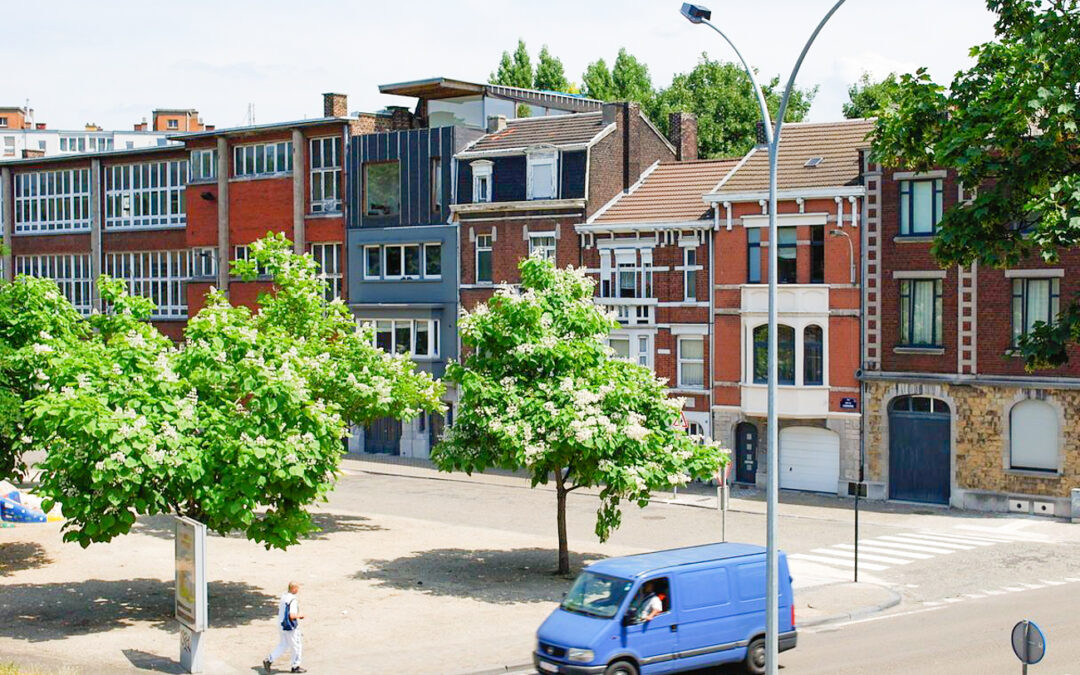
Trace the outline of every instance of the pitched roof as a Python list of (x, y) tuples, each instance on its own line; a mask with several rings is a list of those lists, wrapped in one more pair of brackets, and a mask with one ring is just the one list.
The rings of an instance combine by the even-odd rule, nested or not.
[(739, 159), (720, 159), (661, 163), (631, 192), (622, 196), (595, 219), (593, 223), (636, 222), (682, 222), (696, 220), (708, 214), (709, 207), (701, 197), (715, 188), (738, 163)]
[(558, 146), (581, 144), (587, 143), (592, 140), (606, 128), (601, 112), (593, 112), (508, 120), (504, 130), (487, 134), (480, 139), (463, 153), (467, 155), (478, 152), (512, 150), (524, 149), (534, 145), (548, 144)]
[[(793, 123), (784, 125), (779, 146), (777, 186), (781, 189), (802, 188), (825, 188), (857, 184), (860, 178), (859, 149), (869, 147), (867, 136), (873, 129), (873, 120), (857, 119), (827, 123)], [(722, 194), (767, 191), (769, 183), (768, 154), (763, 148), (752, 152), (747, 159), (716, 192)], [(815, 166), (807, 166), (808, 161), (815, 158), (822, 160)]]

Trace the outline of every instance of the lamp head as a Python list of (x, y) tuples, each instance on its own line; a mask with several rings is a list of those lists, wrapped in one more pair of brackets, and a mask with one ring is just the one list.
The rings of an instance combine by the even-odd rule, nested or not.
[(845, 232), (841, 230), (837, 229), (831, 229), (829, 232), (830, 235), (835, 237), (842, 236), (847, 236)]
[(683, 3), (681, 9), (681, 14), (688, 19), (691, 23), (698, 24), (711, 19), (711, 11), (706, 6), (690, 3)]

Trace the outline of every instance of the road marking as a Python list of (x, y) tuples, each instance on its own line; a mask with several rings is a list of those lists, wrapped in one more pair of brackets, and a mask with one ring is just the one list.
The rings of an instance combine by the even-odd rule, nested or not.
[(1021, 592), (1025, 590), (1024, 588), (1020, 587), (1002, 587), (1002, 590), (1009, 592)]
[(995, 596), (1004, 594), (1006, 592), (999, 590), (983, 590), (982, 593), (992, 596)]
[(965, 594), (965, 597), (972, 599), (981, 599), (987, 597), (986, 595), (982, 594), (972, 594), (968, 593), (970, 594)]
[(951, 553), (957, 550), (972, 550), (974, 547), (961, 546), (957, 545), (946, 545), (924, 540), (914, 539), (907, 536), (882, 535), (876, 538), (879, 540), (901, 543), (906, 545), (913, 550), (920, 550), (937, 553)]
[(847, 626), (918, 614), (936, 611), (943, 609), (943, 606), (930, 606), (905, 612), (886, 614), (844, 622), (831, 624), (819, 627), (812, 627), (805, 629), (808, 632), (829, 632)]
[(988, 539), (965, 535), (944, 534), (926, 531), (917, 533), (913, 533), (913, 536), (923, 537), (948, 542), (978, 546), (991, 546), (1002, 542), (998, 540)]
[(939, 554), (949, 554), (957, 552), (950, 549), (942, 549), (899, 542), (884, 541), (882, 537), (877, 539), (868, 539), (860, 541), (860, 545), (867, 545), (899, 549), (906, 551), (915, 551), (920, 553)]
[(958, 598), (952, 597), (954, 598), (945, 598), (944, 597), (943, 602), (951, 604), (962, 602), (963, 602), (963, 598)]
[(1046, 588), (1046, 585), (1037, 584), (1033, 584), (1021, 582), (1021, 585), (1028, 589), (1039, 589)]
[[(900, 565), (910, 564), (913, 561), (904, 559), (870, 554), (865, 554), (860, 551), (860, 559), (863, 559), (877, 562), (890, 563)], [(837, 556), (847, 558), (853, 558), (855, 552), (846, 550), (838, 550), (835, 548), (820, 548), (812, 550), (813, 553)]]
[(936, 546), (953, 548), (959, 550), (973, 550), (979, 546), (971, 543), (961, 543), (930, 535), (926, 535), (915, 533), (900, 535), (911, 540), (917, 541)]
[(1074, 577), (1064, 577), (1065, 581), (1074, 583), (1076, 582), (1080, 582), (1080, 578)]
[(1042, 584), (1050, 586), (1057, 586), (1064, 585), (1068, 582), (1064, 581), (1039, 580)]
[[(860, 545), (859, 549), (860, 554), (865, 551), (872, 553), (879, 553), (894, 556), (899, 556), (918, 560), (925, 559), (933, 559), (935, 556), (922, 553), (918, 553), (896, 549), (892, 549), (871, 545)], [(838, 544), (833, 547), (853, 550), (855, 547), (851, 544)]]
[[(821, 556), (805, 554), (791, 554), (788, 559), (802, 560), (809, 562), (813, 562), (850, 567), (854, 567), (854, 561), (837, 558), (832, 558)], [(888, 569), (888, 566), (880, 565), (869, 563), (860, 563), (860, 568), (872, 571), (879, 571)]]

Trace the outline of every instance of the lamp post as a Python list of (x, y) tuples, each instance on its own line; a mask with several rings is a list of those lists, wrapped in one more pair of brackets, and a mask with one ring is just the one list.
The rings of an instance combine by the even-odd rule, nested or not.
[(711, 10), (704, 6), (690, 3), (682, 3), (681, 14), (692, 23), (706, 25), (719, 34), (734, 51), (744, 68), (753, 87), (763, 121), (769, 161), (769, 207), (768, 342), (767, 470), (767, 552), (765, 669), (768, 675), (778, 675), (778, 560), (776, 543), (778, 492), (778, 428), (776, 410), (776, 390), (778, 378), (777, 343), (777, 264), (778, 257), (777, 200), (777, 165), (778, 149), (783, 121), (796, 78), (807, 53), (826, 23), (846, 0), (838, 0), (818, 24), (804, 46), (789, 76), (778, 110), (774, 128), (763, 91), (752, 69), (729, 37), (711, 22)]
[(832, 229), (829, 233), (831, 236), (838, 237), (842, 236), (846, 238), (849, 248), (849, 256), (850, 268), (849, 283), (853, 285), (856, 283), (854, 254), (852, 241), (850, 235), (845, 231), (838, 229)]

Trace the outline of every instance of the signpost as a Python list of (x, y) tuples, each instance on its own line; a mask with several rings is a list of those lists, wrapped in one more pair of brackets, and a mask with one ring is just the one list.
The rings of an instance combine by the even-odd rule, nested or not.
[(206, 526), (198, 521), (184, 517), (177, 517), (175, 523), (175, 574), (174, 605), (175, 615), (180, 625), (180, 665), (187, 673), (201, 673), (203, 669), (203, 658), (202, 637), (207, 628), (207, 588), (205, 574), (205, 556)]
[(726, 543), (726, 514), (729, 504), (729, 484), (732, 467), (732, 463), (729, 461), (722, 471), (718, 472), (716, 478), (718, 483), (717, 488), (717, 509), (721, 511), (722, 531), (722, 541)]
[(1023, 620), (1017, 623), (1012, 630), (1011, 643), (1014, 652), (1023, 665), (1022, 673), (1027, 674), (1029, 664), (1036, 664), (1041, 661), (1045, 654), (1046, 648), (1046, 643), (1044, 635), (1036, 624), (1027, 620)]

